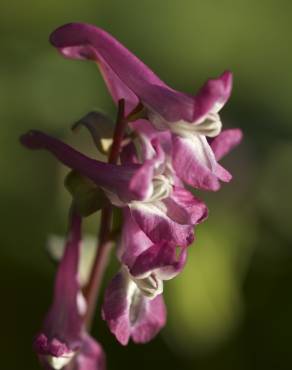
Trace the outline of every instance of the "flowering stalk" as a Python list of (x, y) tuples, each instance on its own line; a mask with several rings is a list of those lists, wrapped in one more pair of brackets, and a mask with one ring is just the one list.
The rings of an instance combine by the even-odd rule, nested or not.
[[(227, 71), (217, 78), (208, 80), (195, 96), (176, 91), (163, 82), (142, 62), (109, 34), (95, 26), (77, 23), (73, 23), (61, 27), (52, 33), (50, 42), (67, 58), (91, 60), (97, 63), (110, 93), (118, 108), (117, 119), (113, 133), (111, 120), (101, 112), (90, 112), (73, 127), (83, 124), (89, 129), (98, 150), (109, 155), (107, 163), (89, 158), (57, 139), (38, 131), (31, 131), (21, 137), (22, 144), (32, 150), (47, 150), (63, 164), (71, 169), (64, 182), (73, 198), (74, 209), (67, 239), (57, 273), (53, 303), (42, 330), (37, 336), (34, 346), (44, 368), (48, 370), (105, 370), (104, 354), (99, 344), (88, 334), (94, 317), (99, 290), (108, 261), (112, 242), (116, 241), (116, 255), (121, 267), (106, 287), (102, 308), (102, 316), (112, 333), (122, 345), (127, 345), (130, 339), (137, 343), (145, 343), (153, 339), (166, 323), (166, 308), (163, 297), (164, 282), (175, 277), (183, 270), (187, 261), (188, 247), (195, 241), (195, 226), (207, 219), (208, 210), (204, 202), (193, 195), (196, 189), (217, 191), (223, 182), (229, 182), (233, 176), (217, 162), (240, 142), (242, 135), (240, 129), (230, 129), (221, 132), (222, 125), (219, 112), (230, 96), (232, 85), (232, 74)], [(100, 210), (101, 216), (97, 252), (92, 267), (86, 269), (85, 279), (82, 273), (83, 259), (79, 253), (81, 246), (81, 219)], [(118, 234), (112, 230), (112, 216), (114, 207), (121, 208), (122, 228)], [(195, 188), (192, 193), (186, 188), (186, 184)]]

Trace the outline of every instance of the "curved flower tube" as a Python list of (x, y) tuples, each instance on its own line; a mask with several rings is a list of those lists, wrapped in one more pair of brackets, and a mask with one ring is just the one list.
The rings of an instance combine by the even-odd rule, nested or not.
[(167, 85), (149, 68), (107, 32), (90, 24), (76, 23), (71, 23), (60, 27), (51, 34), (50, 41), (65, 57), (75, 59), (87, 59), (96, 61), (100, 67), (109, 89), (115, 101), (125, 99), (128, 104), (132, 103), (131, 110), (135, 107), (139, 100), (151, 111), (155, 112), (168, 122), (175, 122), (184, 121), (192, 123), (198, 122), (211, 111), (218, 111), (227, 100), (231, 92), (232, 78), (230, 72), (224, 73), (219, 80), (210, 80), (200, 91), (196, 97), (176, 91)]
[[(121, 99), (125, 99), (128, 112), (140, 102), (144, 105), (149, 119), (158, 130), (168, 130), (172, 134), (174, 151), (173, 166), (178, 175), (187, 183), (195, 187), (214, 191), (219, 189), (220, 185), (219, 180), (226, 182), (231, 181), (231, 175), (216, 163), (216, 159), (205, 137), (214, 137), (220, 133), (222, 125), (218, 113), (230, 96), (232, 85), (232, 75), (228, 70), (217, 78), (208, 80), (199, 91), (197, 95), (193, 96), (174, 90), (162, 81), (142, 62), (114, 38), (103, 30), (92, 25), (79, 23), (72, 23), (63, 26), (54, 31), (50, 38), (51, 43), (67, 58), (78, 59), (87, 59), (95, 61), (99, 66), (108, 88), (115, 102)], [(181, 163), (183, 158), (187, 158), (187, 166), (182, 168)]]

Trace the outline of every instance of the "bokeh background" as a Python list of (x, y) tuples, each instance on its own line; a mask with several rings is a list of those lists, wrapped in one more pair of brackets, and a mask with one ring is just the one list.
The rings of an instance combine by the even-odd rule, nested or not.
[[(149, 65), (170, 85), (193, 94), (207, 78), (217, 76), (226, 68), (234, 72), (234, 88), (232, 98), (222, 112), (224, 127), (241, 127), (245, 135), (244, 143), (223, 162), (234, 175), (234, 180), (215, 194), (202, 194), (210, 209), (209, 221), (197, 228), (197, 242), (191, 249), (187, 268), (181, 276), (165, 285), (169, 315), (167, 326), (152, 343), (142, 346), (132, 345), (122, 348), (108, 332), (98, 313), (93, 333), (102, 343), (107, 353), (109, 369), (171, 369), (225, 370), (268, 369), (287, 370), (292, 368), (292, 298), (291, 294), (292, 268), (291, 192), (292, 122), (291, 88), (292, 84), (292, 2), (285, 0), (167, 0), (147, 0), (19, 1), (0, 2), (1, 56), (0, 62), (1, 234), (0, 264), (1, 284), (1, 326), (0, 337), (1, 369), (39, 369), (31, 347), (32, 337), (37, 331), (51, 299), (52, 284), (55, 268), (46, 255), (44, 248), (48, 234), (65, 234), (69, 199), (62, 186), (65, 170), (45, 153), (27, 151), (19, 145), (18, 136), (31, 128), (45, 130), (94, 156), (94, 148), (85, 130), (76, 136), (70, 132), (69, 125), (94, 108), (102, 109), (114, 115), (114, 108), (95, 65), (87, 62), (63, 60), (47, 42), (50, 31), (62, 24), (73, 21), (91, 22), (108, 30)], [(95, 235), (99, 220), (94, 217), (85, 223), (87, 232)], [(112, 266), (107, 273), (107, 280), (114, 272)]]

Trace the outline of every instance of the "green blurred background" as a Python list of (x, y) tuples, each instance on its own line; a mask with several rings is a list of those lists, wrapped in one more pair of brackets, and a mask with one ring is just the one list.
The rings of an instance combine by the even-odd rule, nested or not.
[[(48, 43), (48, 34), (60, 25), (72, 21), (91, 22), (108, 30), (149, 65), (170, 85), (193, 94), (207, 78), (216, 76), (227, 68), (234, 72), (234, 88), (232, 98), (221, 114), (226, 127), (241, 127), (245, 135), (244, 143), (223, 162), (235, 178), (217, 194), (202, 194), (210, 209), (209, 221), (197, 228), (197, 243), (190, 251), (189, 263), (181, 276), (165, 285), (169, 315), (167, 326), (152, 343), (142, 346), (130, 344), (126, 349), (118, 345), (98, 315), (93, 332), (107, 351), (108, 369), (196, 369), (201, 370), (292, 369), (292, 299), (291, 295), (292, 269), (291, 231), (292, 147), (292, 110), (291, 97), (292, 75), (292, 2), (283, 0), (226, 0), (218, 1), (177, 0), (159, 1), (149, 0), (17, 1), (11, 0), (0, 4), (1, 51), (0, 78), (1, 212), (1, 243), (0, 260), (1, 282), (1, 369), (39, 369), (30, 346), (50, 302), (54, 269), (43, 249), (49, 233), (65, 233), (69, 198), (61, 185), (66, 171), (45, 153), (29, 152), (19, 145), (18, 136), (31, 128), (45, 130), (94, 155), (94, 148), (86, 132), (75, 135), (70, 132), (69, 125), (94, 108), (100, 108), (114, 115), (114, 107), (94, 64), (64, 60)], [(86, 223), (87, 231), (94, 234), (99, 220), (94, 218)], [(114, 271), (112, 267), (108, 273), (107, 280)]]

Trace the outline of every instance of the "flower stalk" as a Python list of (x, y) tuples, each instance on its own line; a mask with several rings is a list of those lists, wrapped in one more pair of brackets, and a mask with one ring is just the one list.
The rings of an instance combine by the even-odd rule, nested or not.
[[(53, 304), (47, 315), (42, 329), (35, 339), (34, 346), (44, 368), (50, 370), (105, 370), (105, 357), (101, 346), (89, 334), (96, 310), (97, 300), (112, 248), (115, 240), (115, 254), (120, 264), (119, 270), (106, 287), (101, 313), (111, 332), (122, 345), (127, 345), (130, 339), (136, 343), (146, 343), (153, 339), (166, 323), (167, 312), (163, 297), (164, 282), (174, 278), (183, 270), (187, 261), (188, 249), (195, 241), (195, 227), (207, 218), (208, 210), (204, 202), (195, 196), (196, 189), (216, 191), (221, 187), (221, 182), (229, 182), (233, 176), (217, 162), (241, 141), (242, 135), (240, 129), (231, 129), (221, 132), (222, 124), (219, 114), (231, 94), (232, 84), (232, 74), (228, 70), (215, 79), (209, 79), (194, 96), (175, 90), (166, 84), (148, 67), (108, 33), (94, 26), (80, 23), (72, 23), (60, 27), (51, 34), (50, 41), (65, 58), (91, 60), (98, 65), (110, 94), (117, 105), (117, 115), (115, 124), (103, 113), (92, 111), (75, 124), (74, 128), (84, 125), (89, 131), (99, 152), (109, 154), (106, 163), (86, 156), (56, 138), (36, 130), (29, 132), (21, 137), (22, 144), (31, 150), (46, 150), (71, 170), (66, 178), (65, 185), (73, 198), (75, 222), (71, 222), (58, 269), (55, 286)], [(82, 271), (82, 253), (87, 250), (82, 245), (81, 224), (83, 219), (100, 210), (101, 214), (96, 254), (93, 262)], [(118, 226), (112, 225), (115, 208), (121, 209)], [(82, 272), (86, 272), (86, 278), (81, 280)]]
[[(111, 249), (111, 234), (112, 212), (112, 205), (108, 202), (103, 208), (102, 207), (99, 233), (98, 238), (97, 252), (89, 280), (88, 284), (85, 289), (84, 295), (87, 302), (87, 311), (85, 317), (85, 324), (87, 329), (90, 330), (95, 313), (99, 290), (101, 285), (103, 276), (106, 269)], [(108, 158), (108, 163), (116, 164), (120, 153), (121, 145), (126, 127), (127, 121), (124, 116), (124, 108), (125, 106), (123, 98), (118, 102), (118, 109), (113, 141)]]
[[(106, 269), (111, 247), (112, 239), (111, 241), (112, 232), (111, 234), (112, 213), (113, 209), (111, 204), (108, 202), (101, 210), (100, 228), (98, 238), (97, 252), (89, 280), (88, 284), (85, 288), (84, 295), (87, 302), (87, 311), (85, 317), (85, 323), (87, 330), (90, 330), (96, 308), (99, 291), (104, 273)], [(123, 98), (118, 103), (118, 109), (116, 123), (113, 137), (113, 141), (108, 158), (108, 163), (115, 164), (118, 162), (119, 157), (126, 127), (128, 122), (139, 116), (143, 108), (142, 104), (138, 104), (125, 118), (125, 102)]]

